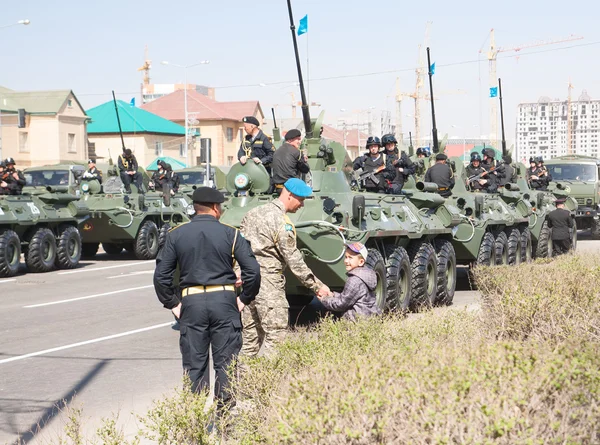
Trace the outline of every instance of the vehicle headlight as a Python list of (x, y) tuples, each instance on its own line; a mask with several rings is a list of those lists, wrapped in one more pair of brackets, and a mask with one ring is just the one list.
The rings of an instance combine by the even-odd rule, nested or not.
[(240, 173), (235, 176), (234, 181), (235, 187), (238, 189), (243, 189), (247, 188), (250, 182), (250, 178), (244, 173)]

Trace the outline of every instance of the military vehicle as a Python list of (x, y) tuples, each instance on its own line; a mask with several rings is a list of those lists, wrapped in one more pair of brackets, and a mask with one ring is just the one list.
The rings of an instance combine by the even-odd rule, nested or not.
[(600, 238), (600, 160), (592, 157), (577, 155), (567, 155), (549, 159), (545, 164), (553, 182), (559, 182), (568, 185), (570, 190), (569, 194), (576, 200), (578, 205), (575, 216), (576, 223), (579, 230), (585, 230), (590, 229), (591, 233), (594, 238)]
[(20, 195), (4, 195), (0, 197), (0, 276), (4, 277), (13, 276), (18, 273), (21, 251), (24, 255), (29, 272), (41, 273), (57, 269), (71, 269), (78, 265), (82, 251), (81, 237), (78, 226), (88, 218), (88, 210), (74, 194), (63, 193), (73, 187), (78, 169), (72, 165), (62, 165), (55, 169), (48, 169), (44, 167), (29, 168), (23, 172), (27, 182)]

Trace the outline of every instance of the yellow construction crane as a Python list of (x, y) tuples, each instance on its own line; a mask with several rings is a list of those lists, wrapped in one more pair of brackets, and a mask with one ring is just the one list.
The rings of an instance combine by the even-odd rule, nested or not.
[(138, 71), (144, 71), (144, 75), (143, 82), (144, 85), (149, 85), (150, 81), (149, 72), (151, 68), (151, 60), (149, 60), (148, 55), (148, 47), (146, 44), (145, 49), (145, 59), (144, 64), (142, 67), (138, 68)]
[[(282, 106), (290, 106), (291, 104), (292, 112), (292, 118), (296, 118), (297, 117), (296, 112), (297, 106), (302, 106), (302, 102), (301, 101), (297, 101), (295, 100), (295, 96), (293, 92), (288, 92), (288, 93), (291, 97), (291, 102), (287, 104), (274, 104), (273, 107), (277, 109), (277, 107)], [(309, 106), (321, 106), (321, 103), (311, 102)]]
[[(497, 87), (497, 77), (496, 66), (497, 54), (501, 52), (506, 52), (513, 51), (518, 52), (523, 49), (561, 43), (570, 41), (583, 39), (584, 37), (572, 35), (566, 38), (542, 41), (538, 41), (509, 48), (500, 48), (496, 47), (494, 29), (492, 28), (490, 32), (490, 47), (487, 52), (487, 56), (489, 63), (489, 87), (493, 88)], [(498, 127), (497, 123), (498, 117), (498, 99), (495, 97), (490, 97), (490, 136), (494, 147), (498, 147)], [(479, 53), (484, 51), (480, 48)]]

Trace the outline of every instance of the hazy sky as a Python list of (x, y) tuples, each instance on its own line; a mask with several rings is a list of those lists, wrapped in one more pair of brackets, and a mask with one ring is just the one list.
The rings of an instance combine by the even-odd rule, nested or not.
[[(536, 41), (565, 38), (573, 34), (585, 39), (561, 44), (523, 50), (517, 60), (515, 52), (498, 53), (497, 72), (502, 79), (507, 136), (514, 137), (516, 105), (520, 102), (536, 102), (541, 95), (565, 99), (569, 77), (574, 85), (574, 99), (585, 89), (592, 98), (600, 99), (600, 28), (598, 24), (600, 6), (593, 0), (529, 2), (506, 0), (502, 2), (461, 1), (408, 2), (388, 0), (293, 0), (295, 22), (308, 13), (310, 31), (298, 39), (305, 71), (308, 39), (311, 79), (352, 75), (356, 77), (310, 81), (310, 98), (326, 110), (326, 122), (335, 124), (339, 116), (354, 122), (356, 118), (349, 111), (376, 107), (375, 112), (394, 109), (395, 78), (399, 76), (403, 92), (413, 92), (419, 43), (423, 43), (426, 22), (431, 21), (429, 44), (436, 67), (434, 93), (440, 92), (436, 105), (438, 132), (471, 137), (489, 132), (489, 75), (487, 57), (478, 50), (489, 47), (489, 30), (496, 29), (496, 46), (508, 48)], [(136, 70), (143, 64), (146, 43), (152, 60), (151, 81), (155, 83), (183, 82), (183, 69), (160, 65), (162, 59), (185, 66), (209, 58), (210, 64), (188, 69), (188, 82), (215, 86), (217, 100), (259, 100), (266, 115), (273, 104), (288, 104), (292, 90), (300, 100), (299, 90), (291, 84), (261, 87), (259, 83), (295, 82), (296, 73), (286, 0), (174, 1), (105, 0), (101, 2), (30, 0), (26, 2), (3, 2), (0, 27), (27, 18), (32, 24), (1, 28), (0, 85), (17, 90), (72, 89), (86, 109), (110, 100), (113, 89), (121, 100), (139, 99), (142, 74)], [(422, 101), (422, 131), (430, 131), (429, 102)], [(413, 100), (405, 97), (402, 114), (413, 114)], [(413, 119), (403, 116), (404, 133), (413, 129)], [(282, 117), (292, 116), (290, 106), (279, 106), (278, 111)], [(361, 76), (357, 75), (384, 71), (388, 73)], [(445, 94), (458, 90), (467, 94)]]

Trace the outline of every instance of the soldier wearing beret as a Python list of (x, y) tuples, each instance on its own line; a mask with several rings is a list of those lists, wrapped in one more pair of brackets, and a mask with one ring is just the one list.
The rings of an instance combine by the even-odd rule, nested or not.
[(93, 159), (89, 159), (88, 162), (88, 169), (84, 172), (83, 177), (84, 179), (91, 180), (97, 180), (101, 185), (102, 183), (102, 172), (96, 168), (95, 160)]
[(245, 164), (250, 158), (257, 164), (262, 163), (270, 174), (270, 166), (273, 159), (273, 146), (269, 139), (259, 128), (260, 123), (256, 117), (252, 116), (246, 116), (242, 120), (246, 134), (245, 139), (242, 143), (238, 152), (238, 159), (241, 164)]
[[(239, 352), (242, 344), (242, 328), (240, 311), (254, 300), (260, 288), (261, 281), (259, 265), (248, 243), (235, 228), (219, 223), (224, 195), (218, 191), (208, 187), (198, 187), (192, 197), (196, 214), (190, 222), (173, 228), (167, 235), (165, 244), (157, 256), (154, 277), (154, 285), (158, 298), (165, 308), (170, 309), (180, 322), (180, 346), (184, 371), (189, 374), (194, 392), (210, 388), (208, 377), (209, 349), (211, 345), (216, 378), (215, 385), (215, 396), (219, 410), (231, 402), (228, 386), (227, 367)], [(236, 262), (240, 265), (243, 285), (240, 296), (236, 298), (235, 286), (239, 284), (234, 268)], [(173, 277), (178, 266), (180, 271), (179, 287), (174, 285)]]
[(244, 236), (250, 243), (253, 251), (260, 265), (262, 277), (260, 291), (256, 299), (242, 312), (244, 345), (243, 343), (242, 354), (255, 357), (263, 346), (266, 354), (272, 352), (274, 346), (282, 340), (288, 325), (288, 311), (289, 305), (285, 293), (284, 269), (288, 267), (301, 283), (319, 296), (331, 295), (329, 288), (320, 281), (305, 263), (301, 252), (297, 249), (295, 228), (286, 213), (294, 213), (303, 206), (304, 200), (312, 194), (312, 190), (302, 179), (292, 178), (286, 181), (279, 197), (264, 205), (255, 208), (248, 212), (241, 222), (240, 229)]
[(455, 184), (455, 180), (452, 169), (446, 162), (448, 157), (443, 153), (438, 153), (436, 156), (436, 163), (427, 170), (424, 180), (426, 182), (432, 182), (438, 185), (438, 193), (444, 197), (449, 197), (453, 193), (451, 191)]
[(140, 174), (138, 171), (138, 163), (135, 156), (130, 149), (125, 149), (118, 159), (118, 166), (120, 174), (120, 177), (124, 185), (127, 195), (132, 193), (130, 186), (132, 182), (136, 185), (139, 193), (144, 193), (142, 186), (142, 179)]
[(568, 252), (571, 248), (571, 243), (573, 224), (573, 220), (570, 213), (564, 206), (566, 199), (560, 198), (555, 201), (556, 209), (549, 213), (547, 217), (548, 226), (552, 229), (551, 237), (553, 245), (553, 251), (554, 255), (559, 255)]
[(284, 183), (291, 178), (300, 178), (301, 174), (309, 173), (310, 169), (306, 158), (299, 149), (302, 139), (301, 132), (296, 129), (291, 129), (285, 135), (285, 142), (277, 149), (273, 155), (272, 169), (273, 171), (273, 181), (276, 191), (280, 193), (283, 188)]

